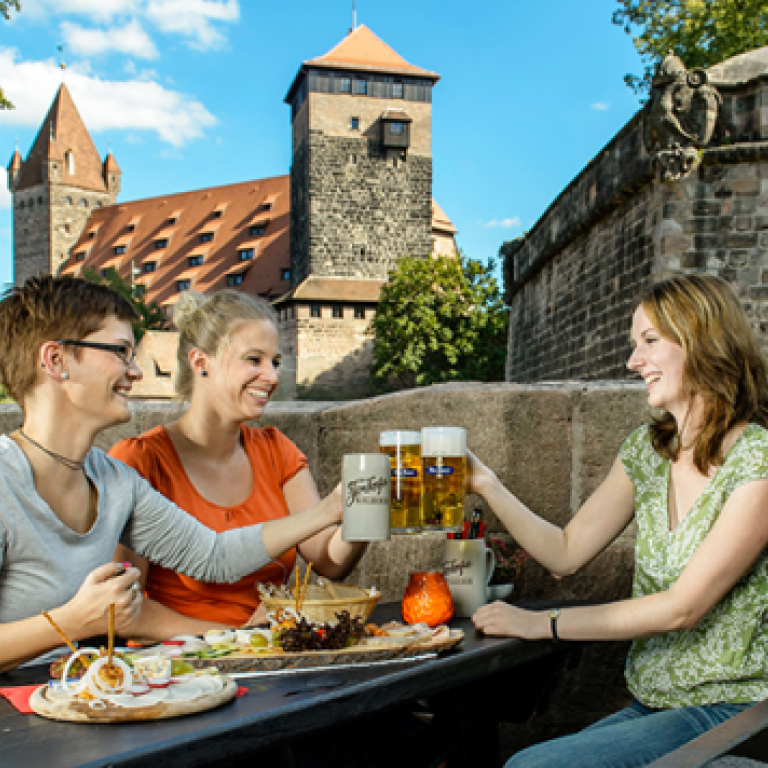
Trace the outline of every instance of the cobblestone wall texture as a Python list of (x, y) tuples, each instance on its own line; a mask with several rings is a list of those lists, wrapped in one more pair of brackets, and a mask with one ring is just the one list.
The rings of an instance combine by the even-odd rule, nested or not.
[(688, 177), (672, 182), (656, 181), (651, 161), (641, 140), (645, 113), (640, 111), (552, 204), (523, 241), (504, 244), (506, 292), (511, 314), (506, 378), (510, 381), (529, 382), (575, 378), (586, 380), (631, 378), (625, 366), (630, 351), (628, 339), (631, 311), (640, 293), (651, 284), (674, 273), (707, 273), (719, 275), (730, 282), (741, 299), (764, 349), (768, 353), (768, 141), (768, 82), (763, 78), (736, 85), (719, 84), (723, 99), (713, 144), (701, 152), (701, 163)]
[(401, 256), (426, 256), (431, 250), (431, 232), (432, 158), (408, 152), (406, 159), (389, 156), (376, 138), (341, 138), (310, 129), (308, 140), (296, 150), (291, 171), (291, 231), (292, 283), (297, 284), (310, 274), (384, 279)]

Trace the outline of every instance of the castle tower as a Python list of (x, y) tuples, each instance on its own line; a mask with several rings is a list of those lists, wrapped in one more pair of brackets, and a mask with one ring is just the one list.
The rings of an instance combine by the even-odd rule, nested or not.
[(62, 83), (25, 161), (16, 150), (8, 166), (8, 182), (13, 200), (13, 228), (14, 279), (17, 286), (33, 275), (42, 273), (55, 274), (77, 240), (92, 210), (96, 207), (113, 204), (120, 188), (120, 171), (111, 154), (102, 162), (66, 86)]
[(439, 75), (410, 64), (363, 25), (358, 27), (326, 55), (303, 62), (285, 98), (292, 112), (293, 156), (291, 171), (291, 275), (293, 288), (309, 277), (338, 277), (385, 280), (398, 258), (406, 255), (427, 256), (431, 249), (432, 156), (431, 95)]

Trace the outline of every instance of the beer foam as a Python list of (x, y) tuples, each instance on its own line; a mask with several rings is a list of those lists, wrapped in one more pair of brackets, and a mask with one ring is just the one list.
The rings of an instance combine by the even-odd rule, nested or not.
[(466, 456), (466, 429), (457, 427), (424, 427), (421, 433), (422, 457), (455, 457)]
[(409, 445), (421, 445), (421, 433), (417, 431), (396, 430), (380, 432), (380, 447), (397, 447)]

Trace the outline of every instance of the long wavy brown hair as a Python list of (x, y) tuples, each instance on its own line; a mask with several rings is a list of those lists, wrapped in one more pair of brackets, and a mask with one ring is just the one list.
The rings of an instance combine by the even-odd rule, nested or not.
[[(673, 276), (652, 286), (639, 302), (660, 335), (681, 345), (684, 352), (683, 386), (690, 403), (699, 395), (704, 405), (702, 427), (693, 440), (693, 459), (696, 469), (707, 475), (711, 466), (719, 466), (723, 463), (722, 446), (727, 432), (737, 424), (752, 422), (768, 428), (768, 379), (765, 360), (740, 302), (727, 282), (720, 278), (708, 275)], [(653, 418), (650, 429), (652, 445), (665, 459), (676, 460), (680, 451), (679, 426), (671, 414), (665, 412), (662, 416)]]

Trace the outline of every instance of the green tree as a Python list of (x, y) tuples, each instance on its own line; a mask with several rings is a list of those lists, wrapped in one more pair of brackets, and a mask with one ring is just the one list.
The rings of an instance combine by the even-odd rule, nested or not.
[(144, 300), (145, 292), (145, 286), (132, 286), (122, 279), (116, 269), (109, 268), (105, 278), (93, 268), (86, 268), (83, 273), (83, 278), (89, 282), (106, 285), (131, 303), (139, 315), (139, 319), (132, 325), (137, 344), (147, 330), (162, 330), (166, 324), (166, 317), (159, 305), (155, 301), (148, 303)]
[(614, 11), (612, 21), (630, 35), (644, 65), (643, 76), (625, 75), (625, 82), (640, 96), (649, 91), (654, 68), (670, 51), (677, 55), (689, 69), (699, 67), (706, 68), (733, 56), (768, 44), (768, 3), (764, 0), (617, 0), (620, 8)]
[[(10, 11), (14, 10), (20, 13), (21, 9), (20, 0), (0, 0), (0, 11), (6, 20), (10, 20)], [(0, 89), (0, 110), (6, 110), (14, 108), (12, 103), (7, 100), (1, 88)]]
[(493, 261), (486, 265), (461, 255), (457, 257), (402, 258), (383, 288), (372, 326), (374, 337), (372, 380), (374, 387), (379, 389), (421, 386), (450, 381), (500, 381), (504, 379), (508, 317), (499, 286), (493, 274)]

